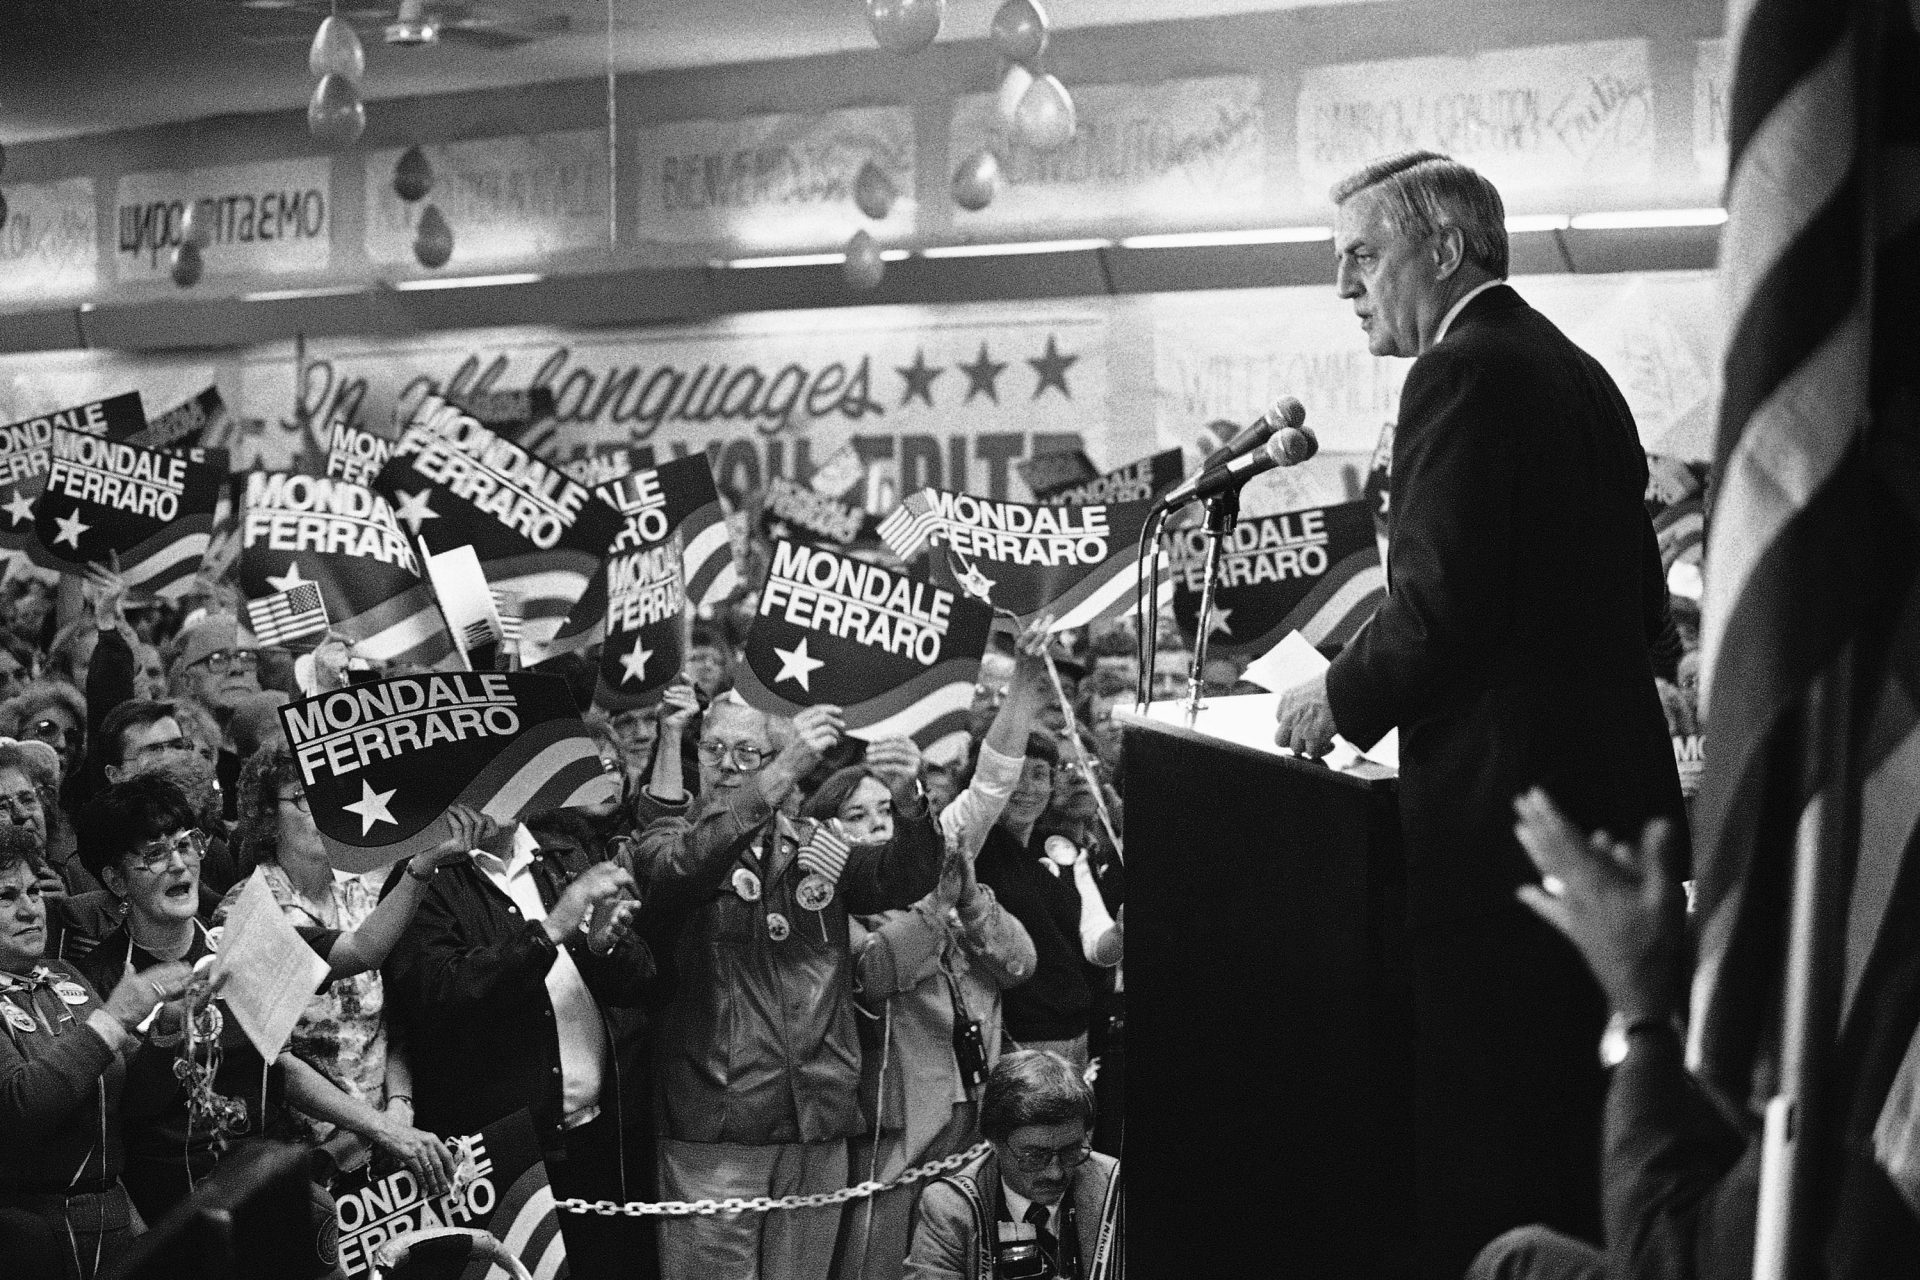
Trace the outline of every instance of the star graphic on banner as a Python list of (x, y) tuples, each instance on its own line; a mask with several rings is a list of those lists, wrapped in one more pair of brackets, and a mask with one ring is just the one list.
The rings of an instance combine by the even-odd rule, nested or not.
[(7, 502), (2, 505), (11, 518), (11, 523), (16, 525), (24, 521), (31, 521), (33, 514), (33, 502), (16, 488)]
[(1212, 616), (1208, 632), (1209, 636), (1218, 633), (1227, 635), (1230, 639), (1232, 634), (1229, 624), (1229, 618), (1234, 609), (1230, 607), (1216, 608)]
[(634, 648), (620, 658), (623, 671), (621, 683), (636, 679), (644, 681), (646, 664), (654, 653), (637, 642)]
[(1006, 363), (991, 361), (986, 345), (983, 341), (977, 360), (971, 364), (960, 364), (956, 366), (967, 375), (969, 384), (964, 403), (969, 403), (976, 395), (984, 393), (997, 404), (997, 378), (1006, 368)]
[(931, 387), (935, 379), (945, 371), (944, 366), (930, 366), (925, 362), (924, 349), (918, 349), (913, 365), (895, 368), (907, 385), (900, 403), (903, 408), (917, 397), (932, 408)]
[(1057, 387), (1064, 397), (1071, 399), (1071, 393), (1066, 380), (1067, 370), (1080, 358), (1076, 355), (1066, 355), (1059, 352), (1054, 336), (1050, 334), (1047, 340), (1045, 355), (1037, 358), (1030, 358), (1026, 361), (1033, 367), (1038, 375), (1034, 398), (1038, 399), (1050, 387)]
[(398, 788), (375, 793), (369, 783), (363, 778), (362, 783), (362, 796), (360, 800), (343, 806), (346, 811), (357, 814), (362, 820), (362, 837), (369, 833), (375, 822), (383, 822), (398, 825), (388, 806)]
[(76, 509), (68, 517), (55, 520), (59, 530), (53, 539), (53, 543), (67, 542), (78, 552), (80, 535), (92, 527), (82, 522)]
[(395, 493), (399, 499), (394, 508), (396, 516), (409, 522), (412, 531), (417, 534), (425, 520), (439, 518), (439, 513), (432, 510), (428, 503), (431, 493), (431, 489), (423, 489), (415, 494), (396, 488)]
[(990, 593), (995, 584), (994, 580), (988, 578), (974, 565), (969, 565), (964, 574), (959, 575), (959, 584), (968, 595), (990, 603)]
[(277, 591), (287, 591), (298, 585), (311, 581), (302, 577), (298, 569), (297, 561), (290, 561), (287, 571), (283, 575), (275, 576), (269, 575), (264, 580)]
[(823, 661), (812, 658), (808, 650), (808, 639), (804, 636), (791, 651), (775, 646), (773, 651), (781, 660), (781, 667), (774, 679), (774, 684), (790, 679), (800, 685), (803, 690), (810, 692), (810, 675), (816, 669), (825, 665)]

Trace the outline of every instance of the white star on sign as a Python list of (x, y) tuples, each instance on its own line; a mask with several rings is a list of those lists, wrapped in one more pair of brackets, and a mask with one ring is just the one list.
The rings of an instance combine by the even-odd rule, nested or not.
[(22, 493), (17, 488), (10, 499), (3, 506), (10, 516), (12, 525), (33, 519), (33, 503)]
[(990, 592), (995, 584), (995, 580), (987, 579), (976, 566), (969, 565), (965, 573), (959, 576), (959, 583), (968, 595), (990, 603)]
[(431, 489), (423, 489), (415, 494), (396, 488), (395, 493), (399, 500), (394, 509), (397, 517), (408, 521), (413, 532), (417, 534), (425, 520), (439, 517), (439, 513), (432, 510), (428, 503)]
[(363, 777), (362, 784), (362, 796), (360, 800), (343, 806), (346, 811), (357, 814), (362, 820), (362, 836), (368, 834), (375, 822), (384, 822), (398, 826), (389, 809), (388, 805), (398, 788), (376, 793)]
[(785, 650), (776, 646), (773, 651), (782, 659), (780, 669), (774, 679), (775, 683), (791, 679), (800, 685), (803, 690), (810, 692), (810, 678), (812, 671), (826, 664), (821, 660), (813, 659), (808, 650), (808, 639), (803, 637), (793, 650)]
[(277, 591), (287, 591), (300, 584), (311, 581), (302, 577), (298, 569), (297, 561), (291, 561), (285, 574), (278, 576), (267, 576), (264, 580)]
[(54, 543), (67, 542), (77, 551), (79, 547), (79, 536), (92, 527), (80, 520), (77, 509), (68, 517), (55, 520), (59, 530), (53, 539)]
[(620, 658), (623, 671), (621, 683), (636, 679), (644, 681), (646, 664), (654, 652), (637, 643), (634, 648)]
[(1218, 633), (1225, 634), (1231, 637), (1232, 633), (1228, 621), (1233, 611), (1232, 607), (1216, 608), (1212, 616), (1209, 629), (1209, 636)]

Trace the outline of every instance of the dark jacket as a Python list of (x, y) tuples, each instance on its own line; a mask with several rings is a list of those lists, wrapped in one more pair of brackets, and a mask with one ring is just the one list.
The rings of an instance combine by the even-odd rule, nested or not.
[[(382, 968), (387, 1008), (403, 1037), (412, 1069), (416, 1121), (420, 1127), (443, 1135), (467, 1135), (524, 1107), (528, 1109), (547, 1155), (559, 1154), (564, 1144), (559, 1035), (544, 980), (558, 953), (539, 922), (524, 920), (517, 905), (470, 861), (447, 865), (434, 876), (414, 917)], [(622, 1068), (623, 1025), (606, 1017), (607, 1007), (638, 1007), (649, 994), (655, 974), (651, 954), (640, 940), (630, 939), (604, 958), (570, 942), (567, 948), (603, 1015), (610, 1048), (601, 1104), (625, 1133), (631, 1123)], [(567, 873), (544, 853), (536, 856), (534, 879), (549, 910), (566, 884)], [(396, 865), (385, 888), (389, 893), (406, 866)]]
[[(992, 1280), (1003, 1194), (996, 1154), (992, 1149), (927, 1187), (918, 1207), (911, 1250), (904, 1273), (906, 1280)], [(1119, 1161), (1097, 1152), (1076, 1173), (1071, 1192), (1075, 1212), (1079, 1257), (1078, 1276), (1090, 1276), (1102, 1224), (1117, 1212)]]
[[(853, 1005), (849, 913), (864, 915), (911, 905), (935, 888), (942, 845), (930, 816), (898, 813), (892, 842), (852, 848), (831, 899), (819, 911), (801, 908), (795, 894), (808, 873), (796, 857), (814, 824), (778, 818), (755, 786), (747, 785), (699, 807), (692, 820), (668, 817), (650, 824), (641, 838), (634, 869), (650, 911), (672, 921), (675, 995), (662, 1016), (656, 1041), (662, 1136), (683, 1141), (756, 1145), (831, 1141), (851, 1137), (863, 1128), (857, 1101), (861, 1058)], [(736, 869), (753, 877), (758, 896), (735, 891)]]
[(1544, 786), (1579, 827), (1635, 835), (1652, 816), (1682, 817), (1678, 775), (1654, 678), (1651, 648), (1668, 623), (1667, 590), (1655, 536), (1643, 504), (1648, 469), (1630, 411), (1605, 370), (1505, 285), (1473, 298), (1441, 341), (1414, 363), (1403, 388), (1393, 447), (1389, 594), (1377, 613), (1328, 670), (1327, 692), (1338, 731), (1363, 748), (1400, 727), (1400, 794), (1415, 922), (1458, 919), (1510, 902), (1514, 886), (1535, 876), (1513, 833), (1512, 798), (1530, 786)]
[(1079, 934), (1080, 901), (1077, 889), (1068, 876), (1053, 874), (1005, 829), (997, 823), (986, 839), (975, 866), (980, 883), (992, 889), (1002, 907), (1019, 921), (1032, 939), (1037, 963), (1030, 979), (1003, 994), (1005, 1035), (1017, 1042), (1068, 1040), (1089, 1032), (1093, 1000)]
[[(47, 979), (0, 973), (0, 999), (16, 1009), (0, 1027), (0, 1190), (62, 1190), (75, 1180), (91, 1184), (119, 1177), (123, 1160), (118, 1105), (125, 1074), (123, 1061), (86, 1022), (93, 1009), (102, 1007), (102, 998), (74, 966), (55, 958), (35, 967)], [(31, 1017), (36, 1027), (28, 1031), (15, 1024), (22, 1013)], [(62, 996), (74, 996), (77, 990), (85, 998), (77, 1003)]]

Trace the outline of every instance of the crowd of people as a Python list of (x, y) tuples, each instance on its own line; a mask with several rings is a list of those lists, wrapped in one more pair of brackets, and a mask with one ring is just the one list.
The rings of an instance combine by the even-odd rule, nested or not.
[[(808, 1196), (873, 1180), (889, 1189), (841, 1204), (662, 1218), (564, 1211), (559, 1219), (573, 1276), (874, 1277), (980, 1275), (978, 1248), (958, 1244), (957, 1189), (1018, 1202), (1012, 1247), (1041, 1253), (1059, 1275), (1086, 1275), (1121, 1139), (1123, 887), (1112, 709), (1133, 683), (1089, 636), (1050, 637), (1043, 618), (984, 662), (966, 743), (930, 760), (912, 740), (858, 741), (832, 706), (771, 718), (730, 692), (738, 638), (725, 616), (695, 626), (682, 677), (657, 707), (608, 716), (591, 709), (591, 664), (559, 661), (622, 797), (595, 810), (555, 810), (509, 826), (456, 806), (441, 843), (381, 872), (351, 875), (334, 868), (275, 712), (300, 694), (290, 653), (260, 646), (217, 597), (189, 610), (130, 598), (117, 575), (98, 568), (83, 582), (7, 581), (0, 655), (0, 1248), (11, 1276), (92, 1280), (195, 1190), (236, 1146), (262, 1137), (306, 1144), (313, 1154), (314, 1275), (331, 1272), (331, 1185), (346, 1175), (406, 1170), (428, 1196), (459, 1195), (458, 1138), (528, 1111), (556, 1198), (614, 1202)], [(264, 1061), (210, 979), (227, 915), (255, 876), (329, 970), (284, 1049)], [(987, 1149), (943, 1170), (937, 1228), (917, 1208), (932, 1179), (901, 1176), (986, 1141)]]

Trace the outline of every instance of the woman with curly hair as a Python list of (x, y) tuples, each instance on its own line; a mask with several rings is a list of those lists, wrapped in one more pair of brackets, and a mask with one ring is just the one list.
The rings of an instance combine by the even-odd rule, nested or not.
[(45, 679), (31, 682), (12, 698), (0, 704), (0, 736), (48, 743), (60, 757), (64, 776), (70, 778), (77, 774), (85, 757), (87, 712), (85, 700), (77, 689), (61, 680)]

